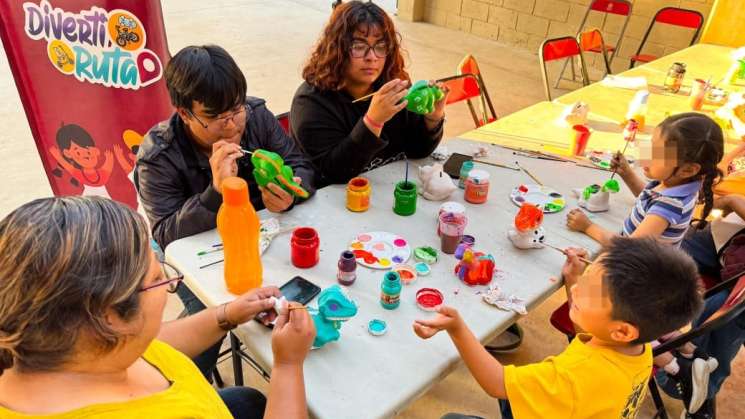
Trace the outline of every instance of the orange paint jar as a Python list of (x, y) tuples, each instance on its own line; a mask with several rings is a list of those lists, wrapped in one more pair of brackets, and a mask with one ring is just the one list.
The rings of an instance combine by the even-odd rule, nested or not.
[(371, 186), (369, 180), (363, 177), (357, 177), (349, 180), (347, 187), (347, 209), (354, 212), (363, 212), (369, 209), (371, 193)]
[(489, 186), (489, 173), (483, 170), (472, 170), (469, 174), (465, 187), (465, 200), (470, 203), (477, 204), (481, 204), (486, 202), (488, 198)]

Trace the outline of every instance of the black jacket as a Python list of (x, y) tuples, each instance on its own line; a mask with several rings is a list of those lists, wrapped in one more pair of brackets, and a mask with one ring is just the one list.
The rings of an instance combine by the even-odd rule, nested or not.
[(376, 137), (363, 122), (363, 118), (370, 105), (370, 100), (352, 103), (353, 98), (344, 91), (322, 91), (304, 82), (297, 90), (292, 103), (290, 119), (292, 134), (302, 147), (314, 165), (318, 176), (317, 182), (319, 186), (331, 183), (344, 183), (361, 173), (406, 157), (414, 159), (427, 157), (438, 146), (443, 134), (442, 123), (432, 131), (427, 130), (423, 116), (403, 109), (384, 125), (380, 138)]
[[(212, 187), (212, 175), (208, 157), (197, 149), (185, 132), (183, 122), (175, 113), (170, 119), (157, 125), (148, 132), (138, 152), (134, 178), (142, 204), (150, 221), (153, 237), (163, 249), (172, 241), (215, 228), (217, 212), (222, 202), (222, 196)], [(265, 100), (249, 97), (246, 124), (240, 147), (250, 150), (261, 148), (278, 153), (302, 180), (302, 186), (311, 193), (314, 173), (311, 165), (291, 138), (287, 136), (273, 114), (265, 107)], [(252, 173), (253, 167), (249, 158), (245, 157), (239, 160), (239, 176), (248, 182), (251, 201), (256, 210), (265, 208)]]

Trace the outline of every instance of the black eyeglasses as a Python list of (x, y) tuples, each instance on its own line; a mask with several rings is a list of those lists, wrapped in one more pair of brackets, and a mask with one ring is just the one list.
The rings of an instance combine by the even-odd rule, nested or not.
[(229, 121), (233, 120), (232, 121), (237, 123), (241, 121), (236, 122), (236, 117), (242, 117), (247, 111), (245, 105), (241, 105), (239, 109), (235, 110), (229, 114), (225, 116), (212, 119), (210, 122), (206, 123), (201, 120), (192, 110), (188, 110), (189, 114), (195, 118), (202, 127), (208, 130), (213, 129), (219, 130), (227, 126)]
[(364, 42), (358, 41), (354, 41), (350, 49), (351, 56), (354, 58), (365, 58), (371, 49), (377, 58), (385, 58), (388, 54), (388, 45), (384, 42), (379, 42), (372, 46)]
[(180, 284), (184, 278), (184, 275), (176, 268), (166, 262), (161, 262), (164, 275), (167, 279), (155, 283), (145, 287), (142, 287), (138, 292), (143, 292), (158, 287), (168, 285), (167, 292), (172, 293), (176, 292)]

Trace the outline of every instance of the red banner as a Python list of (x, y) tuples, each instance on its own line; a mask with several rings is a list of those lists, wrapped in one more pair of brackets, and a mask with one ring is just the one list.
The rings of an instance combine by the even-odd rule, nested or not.
[(144, 134), (158, 122), (168, 118), (172, 111), (163, 77), (164, 68), (169, 56), (159, 0), (36, 0), (36, 1), (0, 1), (0, 34), (34, 139), (54, 194), (59, 195), (77, 194), (106, 196), (137, 208), (137, 199), (132, 178), (136, 152)]

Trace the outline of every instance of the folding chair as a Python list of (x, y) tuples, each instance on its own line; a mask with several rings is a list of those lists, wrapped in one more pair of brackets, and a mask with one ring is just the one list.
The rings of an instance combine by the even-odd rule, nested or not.
[[(466, 101), (475, 124), (477, 128), (481, 126), (494, 121), (498, 118), (482, 77), (481, 73), (475, 58), (470, 54), (465, 56), (458, 66), (456, 76), (446, 78), (445, 84), (450, 90), (446, 104), (448, 105), (462, 101)], [(478, 115), (471, 99), (479, 97), (479, 104), (482, 115)], [(490, 114), (491, 115), (487, 115), (487, 105)]]
[(631, 58), (630, 64), (629, 68), (633, 68), (636, 62), (648, 63), (654, 60), (658, 57), (648, 54), (640, 54), (650, 34), (656, 23), (662, 23), (675, 26), (695, 29), (694, 33), (689, 46), (694, 44), (700, 32), (703, 25), (704, 19), (703, 15), (698, 11), (672, 7), (666, 7), (659, 10), (653, 18), (643, 38), (637, 51)]
[(544, 40), (539, 49), (539, 57), (544, 85), (545, 93), (548, 100), (552, 101), (547, 72), (546, 62), (567, 58), (572, 59), (578, 56), (579, 60), (583, 85), (586, 86), (590, 83), (583, 55), (578, 42), (574, 37), (567, 36), (557, 38)]
[(291, 135), (291, 132), (289, 116), (289, 112), (279, 114), (275, 116), (277, 120), (284, 130), (287, 135)]
[(605, 67), (605, 72), (604, 76), (612, 73), (605, 43), (601, 31), (596, 28), (580, 33), (577, 37), (577, 41), (580, 45), (580, 49), (584, 52), (594, 52), (599, 51), (603, 59)]
[[(677, 337), (665, 342), (653, 349), (653, 357), (674, 349), (701, 336), (708, 334), (722, 327), (732, 321), (745, 312), (745, 275), (739, 274), (709, 289), (705, 294), (706, 297), (714, 295), (719, 292), (724, 290), (731, 289), (729, 296), (721, 308), (707, 319), (704, 323)], [(652, 375), (649, 382), (649, 390), (656, 409), (653, 418), (668, 419), (667, 413), (654, 377)]]
[[(626, 0), (595, 0), (590, 3), (580, 24), (576, 32), (576, 36), (582, 33), (588, 18), (591, 12), (602, 13), (603, 17), (601, 28), (604, 27), (609, 14), (624, 16), (623, 24), (617, 40), (616, 45), (612, 45), (604, 44), (604, 48), (610, 55), (608, 62), (609, 67), (615, 57), (617, 52), (620, 48), (623, 37), (632, 13), (632, 5), (630, 1)], [(554, 86), (557, 88), (565, 72), (567, 63), (565, 63), (559, 77)], [(601, 49), (597, 47), (589, 50), (589, 52), (600, 53)], [(572, 67), (572, 80), (575, 79), (574, 67)]]

